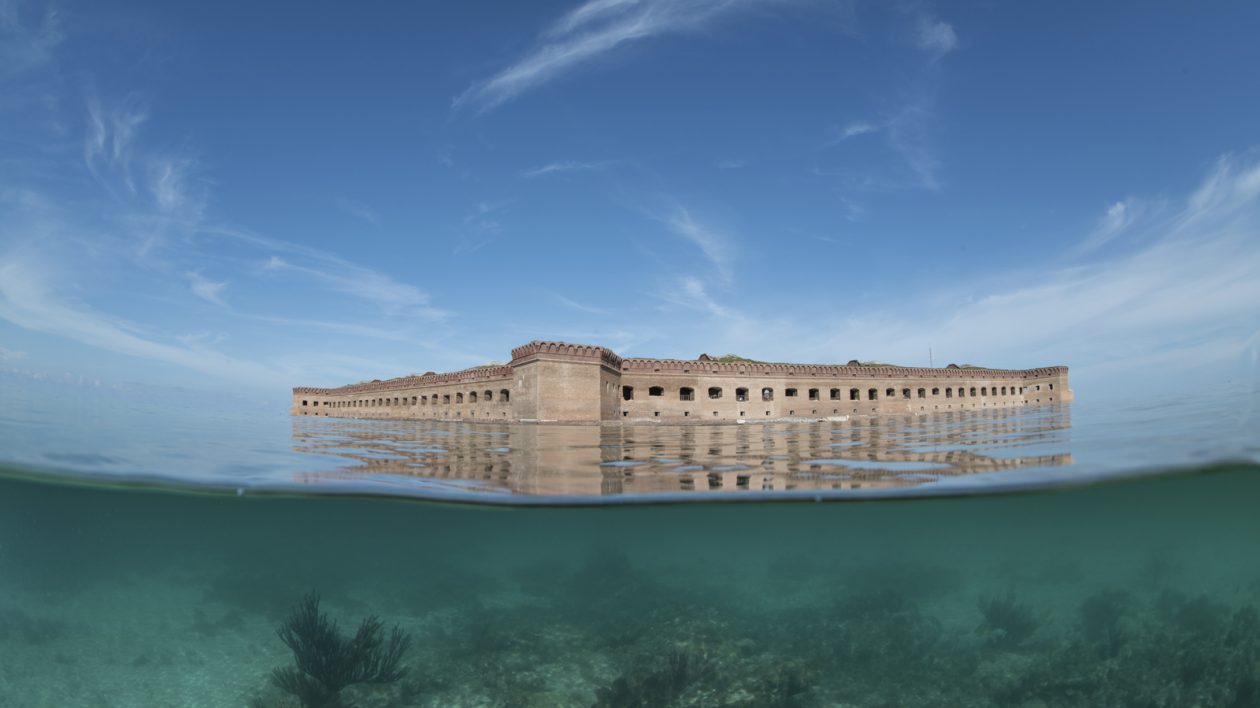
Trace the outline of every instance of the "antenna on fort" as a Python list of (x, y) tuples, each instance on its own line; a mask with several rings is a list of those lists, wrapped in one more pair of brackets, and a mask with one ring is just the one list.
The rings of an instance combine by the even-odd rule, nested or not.
[(934, 361), (932, 349), (933, 348), (929, 347), (929, 356), (930, 368), (934, 368)]

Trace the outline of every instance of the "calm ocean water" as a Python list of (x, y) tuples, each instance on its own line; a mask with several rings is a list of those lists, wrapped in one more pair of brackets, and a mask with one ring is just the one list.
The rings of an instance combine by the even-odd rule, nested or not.
[(1199, 397), (1110, 405), (1082, 400), (1066, 406), (828, 423), (715, 426), (537, 427), (293, 419), (229, 401), (196, 401), (159, 389), (114, 390), (6, 376), (0, 390), (0, 705), (31, 706), (1260, 706), (1260, 439), (1253, 393), (1225, 389)]

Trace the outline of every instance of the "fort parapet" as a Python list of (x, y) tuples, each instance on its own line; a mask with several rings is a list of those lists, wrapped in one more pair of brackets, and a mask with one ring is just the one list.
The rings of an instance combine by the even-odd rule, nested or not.
[(439, 374), (432, 373), (330, 388), (294, 387), (291, 410), (293, 415), (371, 418), (572, 423), (635, 422), (646, 421), (716, 423), (978, 409), (1071, 401), (1067, 366), (1014, 370), (967, 367), (921, 368), (861, 364), (831, 365), (717, 361), (705, 355), (695, 360), (623, 358), (603, 346), (535, 341), (513, 349), (510, 363)]

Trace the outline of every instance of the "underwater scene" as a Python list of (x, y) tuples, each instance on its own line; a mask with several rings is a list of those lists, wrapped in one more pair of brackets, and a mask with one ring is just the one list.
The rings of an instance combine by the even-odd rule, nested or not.
[(987, 412), (738, 426), (526, 426), (320, 419), (180, 411), (157, 399), (124, 411), (111, 392), (8, 378), (0, 498), (0, 704), (30, 706), (674, 706), (1142, 706), (1260, 706), (1260, 469), (1249, 403), (1222, 392), (1217, 409), (1154, 404), (1131, 408), (1084, 403)]
[(41, 706), (1169, 706), (1253, 706), (1260, 702), (1260, 468), (1224, 466), (1185, 474), (1041, 493), (891, 501), (784, 504), (518, 508), (338, 497), (241, 497), (69, 486), (13, 477), (0, 483), (0, 691), (6, 705)]

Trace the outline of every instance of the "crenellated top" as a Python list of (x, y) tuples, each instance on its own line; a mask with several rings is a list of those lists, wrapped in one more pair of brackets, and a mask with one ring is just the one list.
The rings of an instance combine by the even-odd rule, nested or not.
[(1013, 370), (978, 368), (930, 368), (922, 367), (827, 365), (744, 362), (718, 362), (714, 361), (635, 358), (623, 359), (621, 371), (634, 373), (653, 372), (677, 374), (711, 374), (756, 376), (760, 375), (812, 377), (897, 378), (990, 379), (1024, 379), (1067, 374), (1067, 367), (1057, 366), (1023, 370)]
[(429, 373), (418, 376), (409, 376), (386, 380), (354, 384), (333, 388), (305, 387), (294, 387), (293, 392), (297, 394), (351, 394), (389, 391), (446, 384), (472, 383), (510, 379), (512, 375), (512, 367), (508, 365), (495, 365), (467, 369), (449, 373)]
[(512, 364), (516, 365), (528, 359), (543, 356), (575, 360), (587, 360), (600, 363), (614, 369), (621, 369), (623, 359), (612, 351), (602, 346), (542, 341), (536, 340), (512, 350)]

